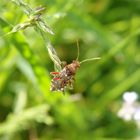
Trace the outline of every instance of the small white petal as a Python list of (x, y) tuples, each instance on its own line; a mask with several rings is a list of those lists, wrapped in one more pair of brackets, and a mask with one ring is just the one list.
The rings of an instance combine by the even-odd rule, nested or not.
[(123, 95), (123, 97), (124, 101), (128, 103), (132, 103), (136, 101), (138, 97), (138, 96), (136, 92), (125, 92)]
[(137, 109), (134, 115), (134, 120), (139, 121), (140, 121), (140, 108), (138, 109)]

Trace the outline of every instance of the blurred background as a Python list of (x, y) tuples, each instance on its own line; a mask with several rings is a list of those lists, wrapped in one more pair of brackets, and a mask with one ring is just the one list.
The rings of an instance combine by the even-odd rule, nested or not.
[(53, 45), (61, 60), (70, 63), (77, 57), (77, 48), (76, 41), (79, 40), (80, 50), (80, 54), (79, 61), (89, 58), (96, 57), (101, 57), (101, 60), (87, 62), (82, 64), (76, 75), (73, 90), (68, 90), (64, 95), (60, 92), (50, 92), (50, 82), (52, 77), (49, 73), (54, 70), (54, 65), (49, 56), (42, 37), (31, 27), (19, 32), (4, 36), (7, 33), (17, 24), (25, 22), (28, 18), (22, 8), (13, 2), (17, 0), (10, 1), (1, 0), (0, 7), (0, 96), (0, 140), (63, 140), (116, 139), (140, 139), (140, 50), (140, 0), (81, 0), (77, 1), (73, 0), (65, 1), (67, 0), (26, 0), (27, 4), (33, 8), (42, 5), (46, 7), (43, 17), (46, 22), (51, 28), (55, 34), (54, 35), (46, 34)]

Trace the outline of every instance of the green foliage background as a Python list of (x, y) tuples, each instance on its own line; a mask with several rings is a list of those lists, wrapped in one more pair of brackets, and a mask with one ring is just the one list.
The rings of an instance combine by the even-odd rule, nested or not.
[[(61, 60), (65, 60), (69, 63), (77, 57), (76, 40), (79, 40), (80, 48), (80, 56), (79, 61), (88, 58), (100, 56), (101, 60), (91, 62), (83, 63), (78, 71), (76, 76), (73, 90), (66, 93), (65, 96), (60, 92), (50, 92), (50, 84), (51, 76), (49, 75), (50, 71), (54, 71), (54, 65), (49, 56), (42, 37), (32, 28), (28, 28), (23, 31), (5, 36), (0, 38), (0, 135), (2, 140), (40, 140), (53, 139), (72, 140), (77, 139), (81, 140), (98, 139), (134, 139), (140, 136), (140, 132), (133, 121), (129, 122), (125, 122), (117, 117), (117, 112), (121, 105), (122, 95), (125, 91), (135, 91), (140, 94), (140, 48), (140, 0), (78, 0), (80, 1), (72, 0), (28, 0), (27, 3), (32, 7), (36, 7), (43, 4), (47, 9), (43, 16), (45, 20), (55, 33), (55, 35), (46, 34), (55, 48)], [(1, 0), (0, 7), (0, 35), (2, 36), (10, 31), (12, 27), (27, 20), (28, 19), (20, 6), (18, 6), (10, 0), (9, 1)]]

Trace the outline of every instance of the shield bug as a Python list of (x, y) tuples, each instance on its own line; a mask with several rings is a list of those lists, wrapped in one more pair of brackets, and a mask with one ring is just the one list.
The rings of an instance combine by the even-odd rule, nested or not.
[(78, 62), (79, 54), (79, 45), (77, 41), (77, 44), (78, 54), (76, 60), (73, 60), (72, 63), (66, 65), (58, 72), (53, 72), (49, 73), (53, 76), (53, 79), (51, 81), (51, 86), (50, 90), (53, 91), (60, 91), (64, 92), (66, 88), (67, 89), (68, 87), (68, 89), (72, 89), (73, 88), (73, 84), (75, 79), (74, 78), (77, 71), (80, 67), (80, 64), (84, 62), (89, 61), (100, 59), (99, 57), (95, 58), (86, 59), (80, 62), (79, 60)]

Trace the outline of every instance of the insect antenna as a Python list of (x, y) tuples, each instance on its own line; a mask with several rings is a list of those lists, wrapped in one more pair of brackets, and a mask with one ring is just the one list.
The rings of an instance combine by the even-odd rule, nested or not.
[[(86, 59), (81, 61), (80, 64), (85, 62), (90, 61), (101, 59), (100, 57), (95, 57), (97, 58), (92, 58)], [(79, 43), (77, 39), (77, 56), (76, 60), (78, 61), (79, 57)]]
[(86, 59), (81, 61), (80, 64), (85, 62), (90, 61), (101, 59), (100, 57), (95, 57), (97, 58), (92, 58)]

